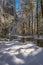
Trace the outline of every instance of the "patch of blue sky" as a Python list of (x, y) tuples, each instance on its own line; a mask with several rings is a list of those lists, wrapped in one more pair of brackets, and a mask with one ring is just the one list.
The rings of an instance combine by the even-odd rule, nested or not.
[[(38, 0), (38, 8), (42, 7), (41, 6), (40, 1)], [(34, 1), (37, 5), (37, 0), (35, 0)]]
[(38, 6), (38, 8), (41, 8), (41, 5), (39, 1)]
[(15, 0), (15, 5), (17, 9), (19, 6), (19, 0)]

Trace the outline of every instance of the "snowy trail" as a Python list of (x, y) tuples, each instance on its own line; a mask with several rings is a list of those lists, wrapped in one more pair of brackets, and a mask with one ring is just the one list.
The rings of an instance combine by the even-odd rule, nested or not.
[(2, 44), (0, 40), (0, 65), (43, 65), (43, 48), (41, 48), (37, 47), (34, 43), (33, 45), (33, 42), (25, 42), (25, 43), (17, 41), (15, 41), (5, 42), (4, 40)]

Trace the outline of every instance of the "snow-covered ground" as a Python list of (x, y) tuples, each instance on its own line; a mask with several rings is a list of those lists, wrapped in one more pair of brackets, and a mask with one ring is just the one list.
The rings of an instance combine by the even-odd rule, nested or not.
[(7, 42), (3, 41), (4, 42), (0, 41), (0, 65), (43, 65), (43, 48), (39, 47), (38, 47), (34, 44), (32, 44), (34, 43), (29, 41), (29, 42), (22, 43), (24, 42), (14, 41), (5, 41)]

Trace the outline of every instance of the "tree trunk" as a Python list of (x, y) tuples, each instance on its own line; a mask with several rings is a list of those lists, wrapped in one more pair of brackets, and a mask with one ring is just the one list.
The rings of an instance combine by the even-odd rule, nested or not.
[(29, 35), (30, 33), (30, 14), (29, 16)]
[(42, 17), (43, 19), (43, 1), (41, 0), (41, 7)]
[(37, 0), (37, 4), (36, 11), (37, 23), (37, 36), (38, 34), (38, 0)]
[(33, 9), (32, 11), (32, 36), (33, 34)]

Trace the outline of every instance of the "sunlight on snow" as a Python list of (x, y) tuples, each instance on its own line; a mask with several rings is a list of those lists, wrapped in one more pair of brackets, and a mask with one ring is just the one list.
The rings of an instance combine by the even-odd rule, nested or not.
[[(19, 44), (18, 42), (17, 43), (15, 42), (15, 43), (12, 43), (12, 44), (16, 44), (12, 46), (11, 44), (6, 44), (7, 46), (10, 46), (11, 45), (11, 47), (10, 48), (7, 48), (5, 50), (2, 50), (4, 53), (9, 53), (10, 55), (16, 55), (21, 53), (24, 57), (27, 57), (27, 56), (32, 53), (32, 55), (35, 55), (38, 54), (41, 51), (41, 49), (38, 49), (37, 52), (35, 51), (34, 44), (31, 44), (31, 42), (25, 42), (25, 44), (23, 43), (22, 44)], [(18, 43), (18, 45), (17, 44)], [(31, 47), (31, 48), (30, 47)], [(35, 51), (35, 52), (34, 51)], [(33, 53), (32, 53), (33, 52)]]
[[(16, 65), (20, 65), (25, 64), (26, 61), (27, 64), (35, 60), (36, 59), (36, 55), (38, 55), (42, 50), (43, 49), (36, 46), (34, 46), (36, 45), (32, 43), (34, 42), (24, 42), (26, 43), (14, 42), (15, 41), (4, 44), (0, 45), (2, 46), (0, 50), (2, 50), (0, 51), (4, 53), (2, 54), (6, 54), (7, 52), (8, 56), (7, 54), (5, 58), (8, 58), (9, 56), (13, 58), (12, 60)], [(0, 58), (3, 56), (0, 54), (1, 55)], [(3, 64), (6, 65), (6, 64), (7, 63)], [(10, 59), (10, 58), (9, 57), (9, 59)], [(28, 59), (30, 60), (27, 60)], [(28, 61), (29, 61), (29, 62), (28, 63)]]
[(24, 62), (24, 60), (16, 57), (15, 55), (14, 60), (14, 62), (17, 64), (23, 64)]
[(25, 43), (27, 44), (20, 45), (22, 44), (13, 46), (10, 48), (15, 49), (26, 48), (33, 46), (33, 44), (28, 43), (30, 44)]
[(36, 49), (21, 49), (21, 51), (20, 51), (24, 57), (26, 57)]
[(42, 48), (39, 48), (39, 49), (31, 54), (34, 56), (41, 52), (42, 50)]

